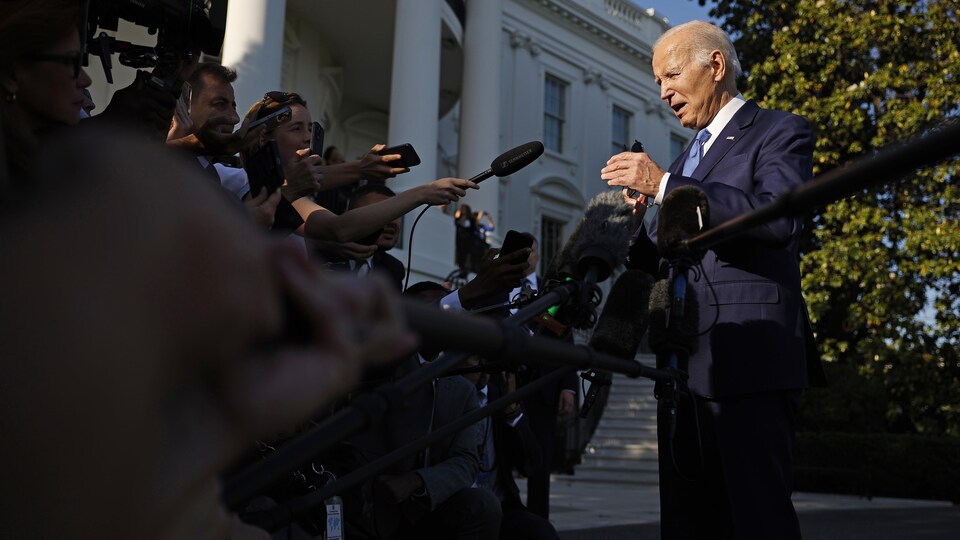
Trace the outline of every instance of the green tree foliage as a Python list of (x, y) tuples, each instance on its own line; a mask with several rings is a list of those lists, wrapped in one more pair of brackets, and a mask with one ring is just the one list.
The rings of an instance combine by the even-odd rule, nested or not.
[[(896, 180), (892, 179), (829, 206), (809, 221), (802, 262), (804, 290), (824, 360), (857, 367), (863, 376), (884, 382), (888, 397), (887, 423), (891, 430), (960, 435), (960, 242), (960, 187), (956, 181), (960, 160), (954, 159)], [(797, 0), (778, 2), (755, 0), (716, 0), (711, 13), (733, 37), (748, 77), (740, 89), (764, 107), (792, 111), (807, 118), (816, 128), (815, 173), (819, 174), (960, 116), (960, 4), (955, 0)]]

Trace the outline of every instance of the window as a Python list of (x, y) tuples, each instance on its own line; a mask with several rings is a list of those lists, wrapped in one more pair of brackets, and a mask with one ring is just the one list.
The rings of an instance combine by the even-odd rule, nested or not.
[(565, 120), (567, 83), (548, 74), (545, 79), (544, 92), (544, 112), (543, 139), (545, 148), (559, 153), (563, 153), (563, 131)]
[(624, 109), (614, 106), (612, 112), (612, 149), (611, 156), (630, 149), (632, 145), (630, 138), (630, 126), (632, 114)]
[(681, 137), (677, 135), (671, 135), (670, 140), (670, 156), (671, 163), (677, 159), (684, 151), (688, 141)]
[(541, 225), (539, 251), (541, 271), (546, 270), (547, 265), (551, 263), (562, 248), (564, 222), (558, 219), (546, 216), (541, 216)]

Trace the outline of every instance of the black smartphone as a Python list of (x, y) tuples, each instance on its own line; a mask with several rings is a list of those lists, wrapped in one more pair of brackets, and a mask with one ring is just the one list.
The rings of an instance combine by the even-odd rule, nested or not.
[(511, 230), (506, 233), (501, 249), (497, 257), (502, 257), (522, 249), (532, 247), (533, 242), (533, 238), (516, 230)]
[(266, 131), (271, 131), (283, 123), (290, 120), (292, 117), (292, 111), (290, 107), (286, 106), (260, 119), (253, 121), (249, 124), (248, 129), (252, 129), (262, 124), (266, 124)]
[[(642, 144), (639, 140), (635, 140), (630, 150), (631, 152), (636, 153), (640, 153), (645, 152)], [(637, 190), (628, 189), (628, 196), (634, 199), (638, 199), (641, 194)], [(627, 151), (625, 145), (624, 147), (624, 151)]]
[(282, 163), (280, 158), (278, 145), (275, 140), (271, 140), (244, 162), (244, 168), (247, 173), (251, 197), (257, 196), (262, 188), (266, 188), (269, 194), (283, 185), (284, 177)]
[(310, 151), (311, 155), (322, 155), (324, 142), (324, 130), (320, 123), (316, 121), (312, 123), (311, 134), (311, 140)]
[[(420, 164), (421, 160), (413, 147), (409, 142), (404, 144), (385, 148), (379, 151), (377, 155), (384, 155), (399, 154), (401, 157), (398, 164), (403, 167), (409, 168)], [(396, 161), (391, 163), (397, 163)]]

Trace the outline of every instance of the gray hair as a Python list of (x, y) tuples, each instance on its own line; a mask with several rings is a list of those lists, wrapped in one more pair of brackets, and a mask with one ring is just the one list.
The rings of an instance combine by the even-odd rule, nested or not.
[(715, 50), (719, 50), (723, 55), (732, 69), (735, 78), (741, 78), (743, 71), (734, 46), (728, 35), (724, 31), (714, 24), (702, 21), (691, 21), (671, 28), (659, 37), (654, 45), (654, 50), (665, 39), (675, 34), (689, 30), (689, 37), (683, 44), (681, 48), (690, 52), (696, 60), (707, 66), (710, 62), (710, 53)]

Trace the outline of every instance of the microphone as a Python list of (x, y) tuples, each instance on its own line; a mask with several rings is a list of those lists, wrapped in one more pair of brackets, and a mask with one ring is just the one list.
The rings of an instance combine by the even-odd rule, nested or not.
[[(679, 282), (685, 286), (685, 291), (679, 294), (674, 289), (678, 284), (674, 281), (664, 279), (655, 283), (650, 294), (649, 315), (649, 332), (648, 341), (651, 349), (656, 353), (658, 368), (664, 368), (663, 363), (671, 370), (679, 370), (679, 357), (686, 359), (695, 352), (698, 344), (697, 335), (699, 324), (699, 306), (694, 290), (684, 279)], [(667, 412), (668, 424), (667, 434), (671, 441), (676, 433), (679, 392), (677, 380), (665, 381), (656, 384), (655, 391), (656, 399), (664, 399), (664, 406)]]
[(493, 160), (489, 169), (469, 179), (471, 182), (478, 183), (493, 176), (502, 177), (510, 175), (525, 167), (537, 159), (543, 154), (544, 150), (543, 144), (539, 141), (532, 141), (516, 147), (505, 152)]
[(685, 298), (682, 304), (676, 305), (675, 301), (676, 297), (670, 280), (664, 279), (655, 282), (649, 295), (649, 310), (648, 314), (649, 326), (648, 342), (651, 350), (658, 356), (678, 353), (688, 357), (696, 352), (698, 344), (697, 335), (699, 327), (699, 304), (693, 288), (687, 283)]
[(698, 188), (693, 186), (682, 186), (670, 192), (665, 198), (658, 215), (657, 244), (661, 256), (668, 260), (700, 261), (704, 257), (705, 250), (690, 247), (685, 241), (693, 237), (709, 226), (709, 209), (706, 194)]
[[(590, 347), (600, 352), (626, 359), (630, 359), (635, 357), (643, 335), (647, 332), (649, 300), (654, 278), (645, 272), (638, 270), (627, 270), (614, 282), (589, 343)], [(603, 387), (611, 385), (612, 379), (612, 372), (603, 370), (592, 370), (580, 376), (592, 383), (584, 399), (580, 413), (580, 418), (586, 418)]]
[(584, 277), (592, 270), (596, 271), (597, 277), (596, 282), (601, 282), (608, 278), (613, 268), (623, 264), (628, 252), (632, 221), (630, 206), (624, 203), (619, 192), (613, 191), (603, 191), (591, 200), (584, 214), (561, 251), (556, 255), (546, 273), (547, 279), (558, 279), (568, 276)]

